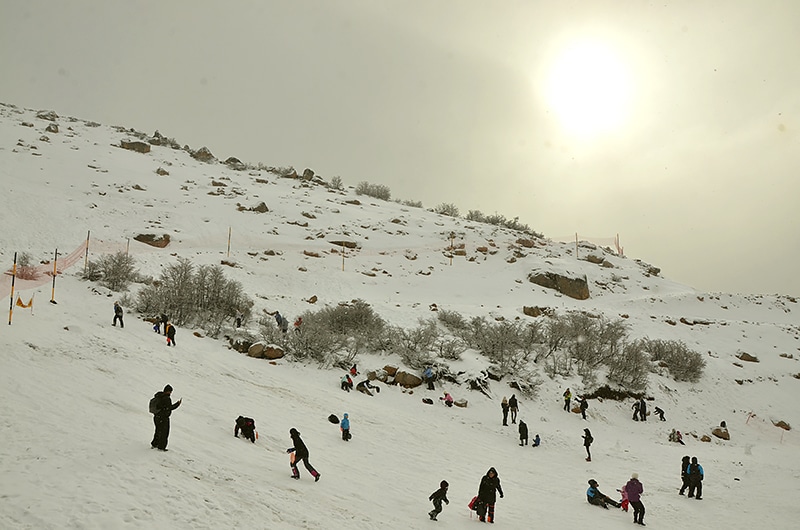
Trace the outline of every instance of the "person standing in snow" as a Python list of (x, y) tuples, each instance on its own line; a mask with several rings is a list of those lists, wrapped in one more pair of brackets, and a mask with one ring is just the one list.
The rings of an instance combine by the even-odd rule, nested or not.
[(646, 421), (647, 417), (647, 406), (644, 397), (642, 397), (639, 402), (639, 413), (640, 421)]
[(505, 396), (502, 398), (501, 405), (503, 417), (503, 421), (502, 426), (507, 426), (508, 425), (507, 421), (509, 409), (509, 404), (507, 399)]
[(688, 497), (690, 498), (694, 497), (697, 500), (702, 500), (702, 483), (704, 476), (703, 468), (698, 462), (697, 457), (692, 457), (691, 462), (687, 468), (687, 476), (689, 485), (688, 488)]
[(343, 418), (340, 423), (340, 427), (342, 434), (342, 439), (345, 441), (349, 441), (352, 437), (350, 433), (350, 422), (348, 413), (344, 413)]
[(586, 449), (587, 455), (586, 461), (591, 462), (590, 446), (593, 442), (593, 438), (588, 428), (585, 428), (582, 437), (584, 440), (583, 444)]
[(423, 373), (424, 380), (427, 382), (427, 390), (435, 390), (434, 381), (434, 376), (433, 371), (431, 366), (427, 366)]
[(114, 317), (111, 325), (115, 327), (118, 320), (121, 328), (124, 328), (123, 315), (123, 309), (118, 301), (114, 301)]
[(511, 420), (512, 424), (516, 424), (516, 420), (518, 411), (518, 401), (513, 393), (508, 402), (509, 408), (511, 415)]
[(151, 447), (163, 451), (167, 451), (167, 447), (170, 428), (170, 413), (181, 405), (182, 400), (178, 400), (174, 405), (171, 401), (171, 395), (173, 388), (169, 384), (164, 387), (163, 391), (158, 392), (153, 396), (156, 400), (155, 405), (154, 422), (155, 430), (153, 438), (151, 442)]
[(528, 445), (528, 429), (526, 423), (521, 419), (519, 423), (519, 428), (520, 446)]
[(168, 318), (166, 314), (163, 312), (160, 316), (160, 321), (164, 331), (164, 336), (168, 335), (167, 334), (166, 327), (168, 323)]
[(449, 485), (447, 481), (443, 480), (440, 484), (440, 488), (434, 492), (429, 496), (429, 500), (433, 502), (434, 509), (428, 513), (431, 520), (437, 520), (437, 516), (442, 510), (442, 502), (443, 502), (449, 505), (449, 501), (446, 496)]
[(479, 521), (484, 522), (495, 523), (495, 513), (496, 493), (499, 493), (500, 499), (504, 496), (496, 469), (492, 466), (481, 480), (479, 487), (478, 498), (481, 504), (486, 510), (485, 515), (479, 515)]
[(165, 334), (167, 338), (166, 342), (168, 346), (176, 346), (175, 339), (175, 328), (171, 323), (167, 322), (165, 329)]
[(644, 520), (645, 508), (640, 499), (640, 497), (643, 492), (643, 486), (638, 479), (638, 473), (633, 473), (630, 480), (629, 480), (624, 488), (627, 494), (628, 501), (633, 508), (634, 523), (645, 526)]
[(638, 400), (636, 400), (632, 406), (633, 414), (633, 418), (631, 418), (635, 421), (639, 421), (639, 416), (640, 404)]
[(564, 401), (564, 410), (569, 412), (570, 410), (570, 403), (572, 395), (570, 390), (571, 389), (567, 388), (563, 395)]
[(588, 404), (587, 400), (583, 397), (582, 397), (578, 399), (578, 401), (581, 415), (583, 420), (586, 420), (586, 411), (588, 408)]
[(309, 452), (306, 446), (300, 437), (300, 433), (295, 428), (291, 428), (289, 432), (294, 446), (286, 450), (287, 454), (293, 455), (290, 461), (290, 465), (292, 470), (292, 478), (299, 480), (300, 476), (299, 471), (297, 466), (298, 462), (302, 462), (308, 471), (314, 478), (316, 483), (320, 478), (320, 473), (315, 470), (308, 460), (309, 456)]
[(243, 314), (240, 310), (237, 310), (235, 316), (235, 326), (236, 328), (240, 328), (242, 326)]
[(682, 458), (681, 467), (681, 475), (682, 485), (679, 492), (679, 495), (684, 495), (685, 490), (689, 487), (688, 473), (688, 469), (690, 462), (690, 458), (687, 454)]

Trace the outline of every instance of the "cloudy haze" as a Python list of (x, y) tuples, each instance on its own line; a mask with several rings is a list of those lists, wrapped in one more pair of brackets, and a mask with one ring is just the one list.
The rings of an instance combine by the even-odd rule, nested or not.
[[(4, 1), (0, 25), (0, 101), (163, 134), (195, 147), (208, 146), (217, 157), (313, 169), (326, 178), (338, 175), (350, 186), (364, 180), (389, 185), (393, 198), (421, 200), (427, 208), (442, 203), (514, 217), (550, 237), (611, 238), (618, 232), (628, 255), (659, 265), (666, 276), (704, 290), (800, 294), (800, 282), (792, 272), (800, 256), (797, 214), (800, 112), (796, 50), (800, 49), (800, 5), (789, 2), (600, 2), (358, 1), (269, 2), (92, 2)], [(761, 273), (765, 261), (776, 274)]]

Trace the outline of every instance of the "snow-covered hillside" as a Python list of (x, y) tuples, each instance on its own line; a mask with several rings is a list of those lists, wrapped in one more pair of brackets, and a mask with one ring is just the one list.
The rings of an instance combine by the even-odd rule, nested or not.
[[(374, 528), (463, 527), (471, 522), (467, 505), (488, 467), (497, 467), (506, 495), (497, 506), (497, 525), (512, 528), (565, 525), (613, 528), (630, 523), (631, 515), (599, 510), (585, 503), (586, 480), (595, 478), (609, 495), (637, 471), (644, 485), (648, 527), (707, 524), (722, 528), (745, 528), (758, 524), (790, 529), (800, 512), (793, 498), (800, 471), (797, 435), (772, 425), (779, 420), (799, 426), (795, 401), (800, 383), (800, 306), (793, 297), (702, 293), (666, 279), (647, 264), (592, 245), (559, 243), (329, 188), (320, 179), (282, 178), (266, 171), (246, 170), (195, 160), (187, 151), (154, 145), (146, 155), (119, 147), (121, 140), (137, 138), (133, 132), (65, 117), (39, 118), (35, 111), (0, 104), (0, 178), (6, 191), (0, 209), (0, 269), (11, 269), (14, 252), (26, 252), (42, 262), (81, 246), (90, 231), (89, 258), (129, 248), (143, 274), (158, 275), (160, 268), (182, 256), (199, 263), (229, 263), (225, 273), (243, 284), (256, 303), (255, 311), (278, 309), (287, 316), (357, 298), (367, 300), (390, 324), (409, 327), (433, 315), (430, 304), (467, 315), (526, 320), (522, 307), (575, 309), (627, 320), (634, 336), (682, 340), (707, 358), (706, 376), (694, 385), (653, 374), (646, 394), (667, 411), (667, 422), (632, 423), (628, 403), (592, 401), (587, 422), (560, 409), (564, 387), (582, 392), (580, 379), (545, 380), (536, 399), (521, 402), (521, 417), (543, 440), (542, 448), (518, 447), (515, 426), (501, 427), (499, 400), (513, 392), (503, 381), (492, 383), (490, 398), (457, 386), (409, 392), (390, 386), (374, 397), (338, 390), (339, 373), (279, 360), (275, 365), (235, 353), (224, 343), (181, 329), (171, 350), (134, 311), (127, 314), (125, 329), (111, 327), (113, 292), (81, 280), (82, 259), (57, 278), (56, 304), (50, 304), (51, 280), (17, 283), (16, 290), (25, 302), (35, 294), (34, 310), (15, 308), (12, 325), (2, 327), (0, 486), (1, 528)], [(173, 415), (169, 453), (151, 452), (152, 420), (145, 403), (168, 382), (184, 403)], [(555, 270), (587, 278), (590, 298), (579, 301), (528, 281), (533, 270)], [(290, 480), (287, 454), (290, 427), (299, 429), (323, 478), (316, 484), (303, 470), (300, 482)], [(697, 455), (706, 470), (704, 501), (698, 503), (676, 495), (682, 454)], [(666, 442), (671, 427), (700, 436), (725, 419), (732, 440), (704, 443), (687, 434), (685, 448)], [(427, 520), (428, 496), (443, 478), (450, 482), (450, 502), (437, 524)], [(233, 421), (240, 414), (254, 417), (261, 437), (255, 445), (232, 437)], [(354, 439), (346, 444), (326, 416), (349, 411)], [(580, 436), (587, 425), (595, 436), (593, 463), (584, 462)], [(442, 407), (436, 399), (444, 389), (470, 402), (466, 409)], [(371, 355), (358, 360), (362, 371), (399, 363), (398, 359)], [(170, 235), (170, 244), (162, 250), (133, 240), (138, 234)], [(467, 351), (460, 362), (464, 368), (483, 369), (487, 361)], [(3, 275), (0, 294), (9, 297), (11, 276)], [(757, 356), (759, 363), (738, 361), (741, 351)], [(340, 240), (357, 244), (342, 256)], [(434, 407), (420, 403), (425, 396), (434, 397)], [(263, 201), (268, 212), (253, 210)]]

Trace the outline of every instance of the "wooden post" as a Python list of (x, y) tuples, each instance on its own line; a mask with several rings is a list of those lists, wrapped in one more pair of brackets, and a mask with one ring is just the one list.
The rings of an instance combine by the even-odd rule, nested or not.
[(230, 255), (231, 235), (232, 229), (233, 228), (229, 227), (228, 239), (227, 248), (227, 257), (231, 256)]
[(130, 239), (130, 238), (127, 238), (126, 249), (126, 255), (127, 257), (129, 253)]
[(87, 271), (88, 265), (88, 255), (89, 247), (90, 235), (90, 231), (87, 231), (87, 235), (85, 252), (84, 269), (84, 275)]
[(53, 279), (51, 293), (51, 298), (50, 303), (56, 304), (54, 297), (55, 288), (57, 272), (57, 262), (58, 252), (56, 247), (54, 256)]
[(453, 263), (454, 243), (454, 232), (451, 231), (450, 236), (450, 265), (451, 267)]

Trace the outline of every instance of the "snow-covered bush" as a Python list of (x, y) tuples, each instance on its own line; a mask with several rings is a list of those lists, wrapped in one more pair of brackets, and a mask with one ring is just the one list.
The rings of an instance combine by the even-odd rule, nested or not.
[(699, 352), (691, 350), (683, 341), (648, 339), (644, 339), (643, 348), (649, 353), (652, 360), (665, 367), (673, 378), (677, 381), (697, 382), (702, 376), (706, 363)]
[(92, 281), (96, 281), (113, 291), (123, 291), (127, 289), (130, 284), (139, 280), (140, 276), (136, 268), (135, 258), (123, 252), (118, 252), (115, 254), (109, 254), (103, 255), (96, 260), (90, 262), (82, 278)]
[(391, 192), (388, 186), (377, 184), (372, 184), (363, 180), (356, 186), (355, 191), (357, 195), (365, 195), (382, 200), (389, 201), (391, 197)]

